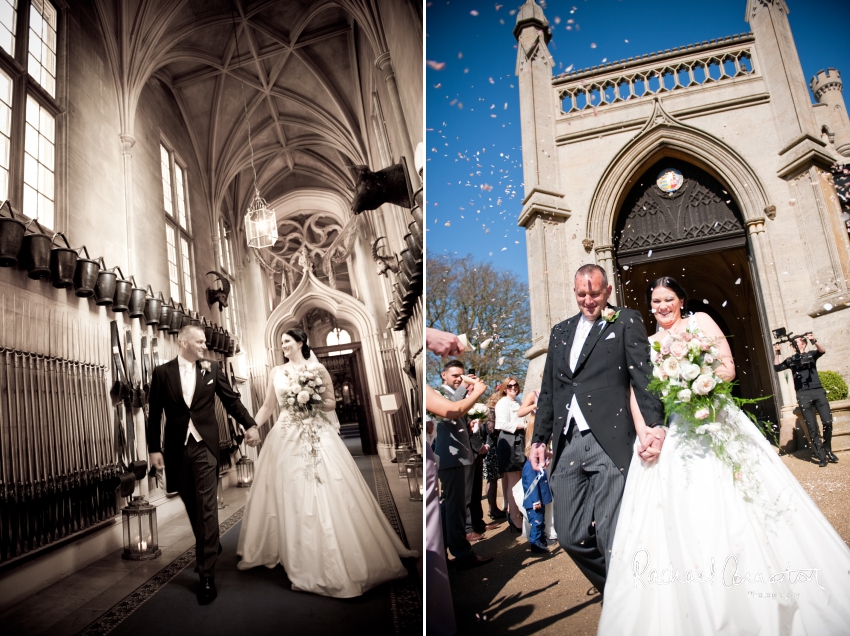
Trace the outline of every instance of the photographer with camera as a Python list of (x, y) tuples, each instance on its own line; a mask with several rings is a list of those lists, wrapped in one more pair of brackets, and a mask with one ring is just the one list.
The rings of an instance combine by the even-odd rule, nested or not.
[[(838, 458), (832, 451), (831, 447), (833, 420), (826, 393), (821, 383), (816, 366), (817, 360), (825, 353), (825, 349), (814, 337), (812, 332), (799, 336), (791, 336), (786, 339), (782, 339), (774, 344), (774, 367), (775, 371), (791, 370), (794, 381), (798, 404), (806, 422), (820, 467), (826, 467), (828, 461), (834, 463), (838, 462)], [(782, 341), (790, 341), (797, 353), (781, 361), (781, 345)], [(820, 415), (823, 428), (823, 444), (819, 433), (815, 412), (815, 408)], [(807, 337), (817, 350), (806, 352)]]

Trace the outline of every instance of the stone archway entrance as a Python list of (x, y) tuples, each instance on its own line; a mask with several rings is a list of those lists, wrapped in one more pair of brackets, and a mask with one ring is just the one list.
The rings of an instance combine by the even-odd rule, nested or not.
[(361, 343), (358, 342), (328, 347), (315, 347), (314, 351), (320, 363), (325, 366), (332, 378), (337, 405), (336, 414), (340, 422), (340, 432), (343, 437), (348, 435), (349, 430), (360, 438), (363, 453), (369, 455), (377, 454), (377, 437), (369, 403), (369, 393), (364, 369)]
[[(761, 397), (773, 393), (771, 381), (772, 366), (766, 357), (756, 277), (741, 213), (729, 189), (708, 173), (680, 159), (665, 158), (656, 162), (636, 178), (619, 211), (614, 239), (618, 295), (623, 305), (640, 310), (651, 334), (655, 324), (646, 302), (646, 291), (650, 281), (661, 276), (673, 276), (689, 294), (688, 311), (709, 313), (726, 335), (736, 362), (737, 379), (736, 396), (748, 398)], [(751, 408), (759, 418), (778, 422), (774, 400), (765, 400)]]

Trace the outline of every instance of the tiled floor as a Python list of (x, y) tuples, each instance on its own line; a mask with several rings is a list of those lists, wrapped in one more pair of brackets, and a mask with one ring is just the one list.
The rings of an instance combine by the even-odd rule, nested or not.
[[(188, 519), (184, 514), (177, 517), (159, 527), (159, 544), (163, 554), (155, 560), (143, 562), (126, 561), (121, 558), (121, 550), (116, 551), (19, 603), (0, 614), (3, 636), (33, 636), (39, 634), (62, 636), (74, 634), (121, 600), (192, 546), (194, 541)], [(422, 542), (423, 538), (422, 503), (409, 501), (407, 481), (399, 479), (397, 465), (387, 460), (382, 462), (411, 547), (419, 551), (418, 568), (421, 582), (422, 568)], [(233, 487), (224, 492), (226, 507), (218, 512), (221, 523), (244, 505), (249, 490)]]

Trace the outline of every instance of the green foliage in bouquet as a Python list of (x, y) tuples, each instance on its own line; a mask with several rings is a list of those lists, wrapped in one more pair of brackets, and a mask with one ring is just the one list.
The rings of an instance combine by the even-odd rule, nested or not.
[(836, 372), (827, 370), (825, 371), (820, 371), (818, 375), (825, 390), (829, 401), (834, 401), (843, 400), (848, 398), (848, 385), (841, 376)]

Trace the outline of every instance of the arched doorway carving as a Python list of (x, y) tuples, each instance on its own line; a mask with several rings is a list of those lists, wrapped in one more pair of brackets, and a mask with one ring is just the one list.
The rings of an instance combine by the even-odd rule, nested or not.
[[(615, 279), (621, 304), (640, 310), (651, 334), (655, 323), (646, 303), (646, 291), (651, 281), (661, 276), (671, 276), (677, 279), (689, 294), (688, 312), (707, 312), (728, 336), (737, 371), (735, 395), (749, 398), (772, 394), (772, 368), (765, 354), (756, 287), (757, 281), (748, 251), (746, 228), (738, 205), (727, 186), (705, 171), (679, 158), (663, 157), (636, 175), (617, 216), (614, 238)], [(759, 418), (776, 421), (776, 411), (773, 401), (765, 401), (753, 408)]]

